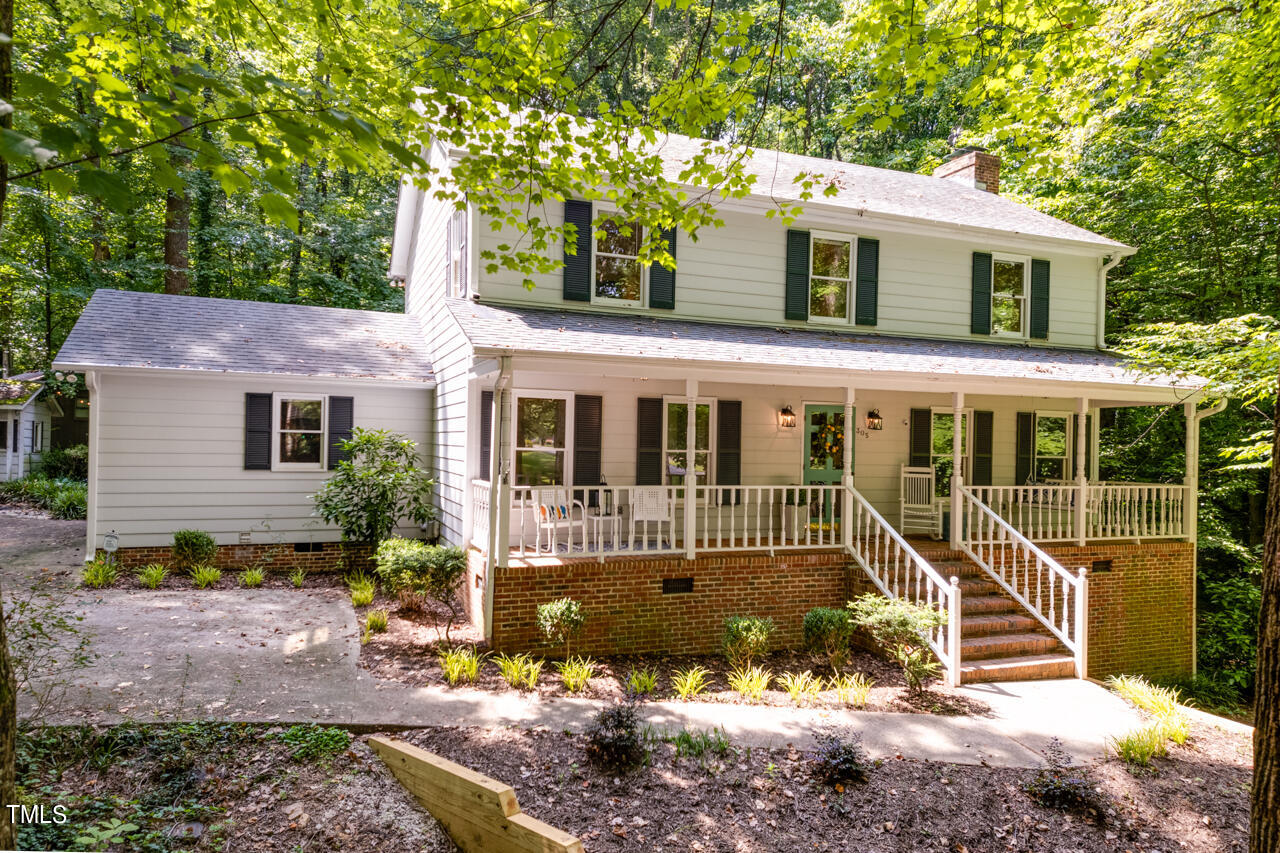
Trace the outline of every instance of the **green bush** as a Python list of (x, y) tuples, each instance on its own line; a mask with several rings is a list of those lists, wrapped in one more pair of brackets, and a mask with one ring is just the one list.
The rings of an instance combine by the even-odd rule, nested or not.
[(265, 579), (265, 574), (263, 570), (259, 568), (253, 567), (242, 571), (238, 579), (241, 586), (248, 588), (257, 588), (261, 586)]
[(819, 780), (832, 786), (866, 782), (873, 765), (862, 746), (860, 733), (843, 734), (837, 731), (827, 730), (815, 735), (816, 747), (810, 755), (811, 772)]
[(486, 656), (477, 652), (473, 646), (462, 646), (443, 650), (439, 655), (442, 669), (446, 679), (450, 685), (455, 685), (461, 681), (472, 683), (476, 681), (481, 666)]
[(389, 614), (385, 609), (375, 609), (368, 612), (366, 619), (366, 626), (367, 630), (373, 633), (381, 633), (387, 631)]
[(539, 629), (549, 642), (563, 644), (565, 660), (569, 658), (571, 642), (583, 629), (587, 617), (579, 601), (566, 597), (554, 601), (538, 605), (536, 611), (536, 622)]
[(700, 666), (695, 665), (687, 669), (675, 671), (671, 678), (672, 688), (679, 699), (686, 701), (696, 697), (705, 691), (710, 685), (710, 671)]
[(735, 668), (728, 675), (729, 687), (739, 693), (742, 698), (751, 701), (759, 701), (768, 687), (773, 675), (771, 671), (759, 666), (754, 666), (746, 668)]
[(655, 691), (658, 679), (658, 673), (655, 667), (639, 667), (631, 670), (627, 678), (627, 692), (631, 695), (637, 697), (649, 695)]
[(141, 584), (145, 587), (151, 589), (157, 589), (167, 576), (168, 572), (167, 568), (160, 564), (150, 564), (138, 570), (138, 577)]
[(741, 669), (750, 667), (754, 659), (765, 654), (768, 650), (770, 639), (775, 629), (772, 619), (744, 616), (735, 616), (725, 619), (722, 646), (725, 656), (731, 667)]
[(458, 588), (466, 574), (467, 560), (465, 552), (459, 547), (429, 545), (420, 541), (394, 537), (381, 541), (375, 555), (375, 571), (386, 587), (395, 593), (406, 607), (411, 609), (425, 596), (444, 606), (448, 614), (444, 631), (445, 643), (451, 643), (450, 630), (459, 613), (457, 597)]
[(902, 668), (909, 687), (913, 692), (921, 693), (929, 680), (937, 676), (941, 667), (933, 658), (927, 643), (929, 633), (947, 622), (946, 612), (898, 599), (889, 599), (874, 593), (868, 593), (849, 603), (852, 624), (869, 632), (878, 645), (885, 649)]
[(431, 496), (433, 484), (419, 458), (416, 443), (406, 437), (383, 430), (371, 430), (355, 427), (351, 439), (340, 442), (346, 457), (337, 463), (334, 473), (312, 498), (317, 514), (327, 523), (337, 525), (342, 531), (344, 540), (369, 543), (380, 542), (388, 538), (402, 520), (423, 525), (434, 517)]
[(118, 574), (118, 567), (111, 559), (97, 558), (85, 564), (82, 570), (82, 580), (85, 586), (97, 589), (109, 587), (116, 581)]
[(819, 607), (811, 609), (805, 614), (803, 622), (803, 632), (806, 645), (813, 650), (825, 653), (833, 669), (839, 670), (847, 658), (853, 628), (847, 609)]
[(205, 531), (186, 529), (176, 531), (173, 535), (173, 542), (172, 551), (175, 563), (178, 568), (184, 569), (209, 563), (216, 556), (217, 546), (213, 537)]
[(344, 579), (349, 589), (352, 603), (354, 607), (365, 607), (372, 603), (376, 593), (376, 582), (366, 574), (358, 571), (347, 575)]
[(814, 676), (811, 671), (806, 670), (800, 673), (786, 672), (778, 678), (779, 686), (787, 692), (792, 702), (799, 704), (804, 704), (818, 698), (822, 685), (822, 680)]
[(30, 475), (20, 479), (0, 483), (0, 500), (30, 504), (48, 511), (53, 517), (63, 519), (85, 519), (87, 509), (87, 488), (84, 482), (66, 478), (51, 479), (41, 475)]
[(51, 448), (42, 454), (39, 465), (39, 474), (50, 479), (65, 479), (86, 481), (88, 477), (88, 447), (84, 443), (65, 448)]
[(300, 724), (292, 726), (279, 735), (280, 739), (291, 747), (291, 754), (295, 759), (303, 761), (330, 758), (347, 750), (350, 744), (350, 734), (341, 728), (323, 727), (312, 724)]
[(289, 580), (295, 588), (301, 588), (304, 586), (307, 573), (305, 569), (299, 566), (300, 567), (295, 567), (289, 576)]
[(588, 759), (592, 764), (609, 773), (619, 773), (627, 771), (645, 762), (649, 754), (642, 735), (638, 710), (634, 703), (629, 702), (621, 705), (603, 708), (595, 717), (586, 731), (587, 741), (586, 751)]
[(1167, 753), (1164, 734), (1158, 722), (1111, 740), (1111, 747), (1116, 755), (1127, 764), (1137, 767), (1148, 767), (1154, 757), (1164, 757)]
[(522, 653), (512, 656), (504, 654), (498, 654), (494, 659), (504, 680), (511, 686), (519, 690), (531, 690), (535, 688), (545, 662), (541, 659), (534, 660), (530, 655)]
[(221, 578), (221, 571), (214, 566), (206, 565), (200, 565), (192, 568), (189, 573), (195, 588), (200, 589), (204, 589), (212, 586), (218, 582)]
[(594, 675), (596, 665), (590, 658), (574, 657), (554, 664), (560, 674), (562, 682), (566, 690), (571, 693), (580, 692), (588, 686), (590, 678)]
[(843, 674), (834, 676), (828, 681), (827, 688), (835, 693), (837, 701), (843, 704), (848, 704), (856, 708), (864, 708), (875, 682), (863, 673), (859, 672), (851, 674)]

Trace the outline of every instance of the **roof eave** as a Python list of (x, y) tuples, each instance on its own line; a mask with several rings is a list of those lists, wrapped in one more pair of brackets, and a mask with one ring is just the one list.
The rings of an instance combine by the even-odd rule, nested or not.
[(435, 377), (427, 379), (361, 375), (287, 373), (283, 372), (241, 371), (223, 369), (159, 367), (142, 365), (109, 364), (77, 361), (55, 361), (53, 365), (55, 369), (127, 374), (163, 375), (207, 379), (229, 379), (236, 378), (353, 383), (374, 386), (386, 386), (405, 387), (428, 390), (436, 386)]

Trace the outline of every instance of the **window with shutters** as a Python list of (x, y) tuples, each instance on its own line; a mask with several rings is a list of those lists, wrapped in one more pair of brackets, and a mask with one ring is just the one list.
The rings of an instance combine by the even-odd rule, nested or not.
[(823, 232), (810, 232), (810, 259), (809, 316), (810, 321), (848, 323), (854, 291), (854, 240), (852, 236)]
[(1045, 412), (1037, 411), (1035, 415), (1033, 468), (1035, 481), (1040, 482), (1059, 480), (1066, 481), (1070, 475), (1071, 435), (1072, 414), (1064, 412)]
[(688, 401), (682, 398), (668, 398), (664, 402), (663, 482), (672, 485), (684, 485), (691, 470), (693, 474), (695, 485), (706, 485), (712, 482), (712, 463), (715, 446), (715, 400), (710, 398), (699, 398), (695, 404), (695, 427), (692, 448), (688, 444)]
[[(955, 425), (954, 409), (939, 408), (932, 411), (931, 445), (930, 449), (931, 463), (934, 469), (936, 494), (940, 497), (950, 496), (952, 474), (954, 465), (953, 440)], [(964, 409), (961, 419), (961, 475), (968, 481), (972, 467), (971, 461), (972, 449), (972, 410)]]
[(448, 223), (447, 232), (447, 262), (448, 296), (464, 298), (469, 294), (469, 265), (468, 220), (467, 209), (453, 211)]
[(1029, 275), (1030, 261), (1025, 257), (995, 254), (992, 259), (991, 316), (991, 335), (1026, 337), (1027, 331), (1030, 279)]
[(279, 470), (300, 469), (304, 470), (323, 469), (325, 464), (327, 398), (323, 396), (282, 393), (275, 393), (273, 397), (273, 433), (272, 468)]
[(0, 450), (7, 450), (9, 445), (8, 439), (11, 427), (10, 426), (11, 422), (8, 420), (0, 420)]
[(642, 226), (635, 222), (628, 222), (605, 215), (597, 218), (595, 224), (597, 235), (594, 245), (594, 277), (592, 301), (597, 303), (636, 306), (643, 305), (646, 273), (645, 265), (641, 264), (639, 257), (643, 234)]
[(514, 394), (514, 428), (512, 469), (514, 473), (514, 485), (539, 487), (567, 485), (572, 482), (571, 457), (567, 450), (572, 446), (572, 394), (556, 392), (528, 391)]

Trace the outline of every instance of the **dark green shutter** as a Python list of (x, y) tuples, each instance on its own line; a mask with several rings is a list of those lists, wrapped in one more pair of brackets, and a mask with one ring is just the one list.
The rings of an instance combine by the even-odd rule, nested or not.
[(1050, 281), (1050, 261), (1033, 258), (1031, 262), (1030, 289), (1030, 310), (1029, 333), (1032, 339), (1047, 339), (1049, 335)]
[[(564, 253), (563, 296), (564, 300), (589, 302), (591, 298), (593, 278), (592, 263), (593, 228), (592, 217), (592, 204), (586, 201), (566, 200), (564, 206), (564, 219), (566, 224), (573, 223), (577, 230), (576, 239), (572, 244), (566, 236)], [(570, 251), (576, 246), (576, 254)]]
[(807, 321), (809, 306), (809, 264), (810, 236), (808, 231), (789, 229), (787, 232), (785, 278), (785, 319)]
[(245, 431), (244, 470), (271, 470), (271, 460), (272, 395), (268, 393), (245, 393)]
[(910, 413), (909, 436), (909, 467), (927, 467), (931, 465), (932, 451), (932, 411), (928, 409), (912, 409)]
[(1016, 446), (1015, 485), (1022, 485), (1028, 483), (1031, 479), (1033, 471), (1035, 432), (1035, 417), (1033, 412), (1018, 412), (1016, 416)]
[(988, 486), (992, 485), (993, 454), (993, 413), (989, 411), (975, 411), (973, 427), (974, 453), (972, 469), (972, 485)]
[(601, 396), (575, 395), (574, 402), (574, 418), (573, 485), (598, 486), (601, 480), (602, 413), (602, 400)]
[(479, 478), (489, 480), (491, 475), (492, 451), (492, 425), (494, 390), (482, 390), (480, 397), (480, 410), (479, 414), (480, 428), (480, 465)]
[(971, 328), (973, 334), (989, 335), (991, 331), (992, 265), (992, 255), (988, 253), (974, 252), (972, 258), (972, 283)]
[[(734, 400), (719, 400), (717, 406), (717, 447), (715, 476), (717, 485), (741, 485), (741, 402)], [(722, 493), (722, 500), (726, 503), (737, 503), (741, 500), (739, 491), (725, 489)]]
[(663, 480), (662, 473), (663, 460), (662, 455), (663, 400), (659, 398), (639, 398), (637, 402), (636, 485), (661, 485)]
[(855, 323), (859, 325), (876, 325), (878, 304), (878, 273), (879, 241), (871, 238), (858, 238), (857, 246)]
[[(661, 264), (654, 264), (650, 266), (649, 279), (649, 304), (651, 308), (668, 309), (675, 309), (675, 295), (676, 273), (675, 269), (668, 269)], [(663, 236), (667, 243), (667, 249), (672, 258), (676, 258), (676, 234), (674, 228), (663, 231)]]
[(337, 467), (338, 462), (347, 458), (347, 454), (340, 443), (351, 439), (353, 428), (353, 397), (332, 397), (328, 397), (328, 435), (329, 441), (327, 467), (331, 470)]

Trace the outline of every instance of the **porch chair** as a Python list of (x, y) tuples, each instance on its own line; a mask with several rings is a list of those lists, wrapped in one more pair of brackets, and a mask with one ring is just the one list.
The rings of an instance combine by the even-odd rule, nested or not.
[[(581, 502), (571, 499), (569, 489), (534, 489), (533, 494), (535, 505), (535, 519), (537, 526), (535, 546), (536, 553), (542, 553), (542, 534), (546, 533), (549, 553), (557, 553), (560, 542), (560, 531), (566, 531), (566, 551), (573, 551), (573, 530), (575, 523), (580, 524), (585, 511)], [(575, 508), (579, 510), (577, 522), (574, 517)]]
[[(640, 540), (648, 551), (648, 541), (652, 525), (656, 525), (656, 538), (655, 547), (661, 548), (664, 542), (671, 543), (671, 521), (667, 487), (663, 486), (634, 487), (631, 492), (631, 531), (629, 549), (635, 550), (636, 533), (639, 532)], [(664, 536), (664, 524), (667, 530)]]
[(933, 467), (912, 467), (904, 464), (901, 468), (900, 495), (900, 516), (899, 531), (904, 534), (914, 530), (926, 533), (933, 539), (940, 539), (942, 535), (942, 517), (941, 506), (936, 496), (935, 483), (936, 474)]

